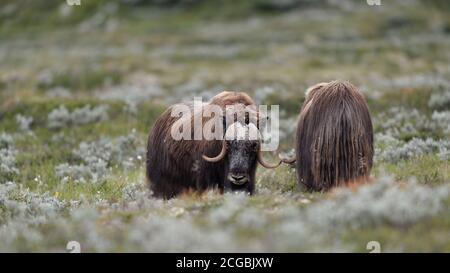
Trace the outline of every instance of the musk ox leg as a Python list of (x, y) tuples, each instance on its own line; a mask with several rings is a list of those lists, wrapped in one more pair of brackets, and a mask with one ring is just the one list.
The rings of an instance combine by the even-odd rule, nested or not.
[(185, 189), (180, 187), (175, 183), (172, 181), (168, 181), (164, 179), (165, 180), (160, 180), (159, 183), (152, 183), (151, 180), (149, 181), (150, 187), (154, 196), (158, 198), (170, 199), (180, 194)]
[(195, 189), (196, 187), (194, 181), (191, 181), (192, 175), (181, 171), (177, 168), (175, 163), (169, 168), (160, 168), (164, 166), (160, 164), (154, 164), (150, 163), (147, 167), (147, 179), (149, 186), (152, 191), (154, 196), (156, 197), (168, 199), (176, 196), (185, 191)]

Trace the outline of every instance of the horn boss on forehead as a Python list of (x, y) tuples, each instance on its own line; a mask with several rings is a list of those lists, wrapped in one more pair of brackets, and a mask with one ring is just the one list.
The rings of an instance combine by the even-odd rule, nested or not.
[(239, 122), (236, 122), (232, 124), (227, 128), (224, 136), (225, 140), (253, 140), (258, 141), (262, 138), (259, 131), (255, 124), (252, 123), (248, 124), (243, 124)]

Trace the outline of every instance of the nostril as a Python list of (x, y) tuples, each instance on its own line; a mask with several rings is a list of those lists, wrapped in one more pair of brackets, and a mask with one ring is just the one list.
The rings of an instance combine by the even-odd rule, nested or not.
[(248, 176), (244, 174), (245, 175), (239, 174), (232, 174), (230, 173), (228, 177), (229, 180), (232, 184), (240, 186), (248, 182)]
[(243, 175), (231, 175), (233, 179), (237, 180), (238, 181), (243, 179), (246, 177)]

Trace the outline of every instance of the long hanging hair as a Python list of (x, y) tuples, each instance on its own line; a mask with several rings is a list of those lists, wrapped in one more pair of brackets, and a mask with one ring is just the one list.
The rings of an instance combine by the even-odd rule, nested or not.
[(361, 92), (349, 82), (335, 81), (328, 83), (320, 83), (308, 89), (305, 100), (300, 113), (297, 129), (296, 152), (296, 165), (298, 180), (300, 184), (313, 191), (323, 191), (339, 185), (366, 180), (369, 178), (373, 160), (373, 129), (368, 106)]

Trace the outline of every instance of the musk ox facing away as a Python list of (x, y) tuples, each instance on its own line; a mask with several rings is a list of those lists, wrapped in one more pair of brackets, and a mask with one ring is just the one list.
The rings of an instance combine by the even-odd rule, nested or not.
[[(259, 115), (256, 105), (247, 94), (239, 92), (228, 92), (224, 91), (215, 96), (208, 102), (201, 105), (200, 110), (196, 109), (194, 104), (184, 103), (171, 106), (157, 119), (148, 137), (146, 172), (149, 185), (155, 196), (165, 198), (171, 198), (187, 190), (201, 191), (211, 188), (217, 188), (221, 190), (242, 190), (253, 194), (255, 183), (255, 173), (258, 162), (266, 168), (276, 168), (281, 162), (272, 165), (264, 162), (262, 156), (260, 138), (251, 138), (247, 136), (258, 131)], [(211, 132), (222, 134), (221, 139), (213, 138), (200, 131), (201, 139), (197, 141), (194, 136), (208, 124), (213, 124)], [(192, 129), (188, 136), (178, 139), (173, 137), (174, 128), (181, 125)], [(188, 114), (180, 117), (173, 115), (176, 107), (188, 109)], [(212, 106), (218, 106), (223, 114), (204, 114)], [(195, 126), (195, 120), (200, 120), (200, 126)]]
[(300, 112), (296, 135), (296, 159), (284, 162), (292, 163), (296, 161), (297, 178), (300, 185), (311, 191), (325, 191), (335, 186), (367, 180), (369, 178), (373, 157), (373, 131), (371, 119), (367, 104), (361, 92), (349, 82), (335, 81), (328, 83), (321, 83), (309, 88), (306, 93), (306, 98)]

